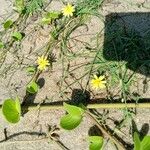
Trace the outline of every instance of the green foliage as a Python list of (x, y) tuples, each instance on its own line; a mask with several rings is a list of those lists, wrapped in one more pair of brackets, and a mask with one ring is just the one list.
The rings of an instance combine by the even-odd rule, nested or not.
[(0, 49), (3, 48), (4, 48), (4, 43), (0, 41)]
[(83, 116), (84, 110), (82, 108), (75, 106), (64, 103), (64, 108), (68, 113), (68, 114), (62, 117), (60, 122), (60, 126), (65, 129), (67, 130), (71, 130), (75, 128), (81, 123)]
[(150, 150), (150, 136), (145, 136), (141, 143), (141, 150)]
[(38, 84), (34, 81), (31, 81), (27, 86), (26, 91), (32, 94), (33, 94), (37, 93), (39, 88)]
[[(110, 98), (112, 98), (115, 94), (111, 92), (116, 85), (118, 86), (118, 92), (123, 101), (121, 102), (125, 102), (128, 99), (133, 99), (137, 101), (137, 100), (139, 96), (133, 94), (133, 90), (131, 93), (131, 88), (134, 83), (135, 83), (136, 77), (136, 71), (140, 72), (140, 68), (141, 69), (146, 72), (149, 69), (146, 66), (142, 68), (140, 67), (144, 66), (144, 62), (143, 64), (139, 61), (142, 57), (142, 59), (147, 59), (145, 56), (146, 52), (148, 55), (149, 51), (145, 52), (144, 51), (142, 47), (144, 47), (143, 39), (134, 31), (126, 29), (121, 26), (117, 24), (117, 20), (115, 23), (116, 18), (112, 18), (106, 25), (105, 39), (104, 41), (103, 48), (97, 46), (97, 53), (96, 53), (94, 62), (93, 69), (97, 70), (100, 72), (108, 75), (107, 84), (107, 86), (110, 92)], [(133, 69), (133, 72), (129, 71)]]
[(40, 10), (41, 10), (44, 4), (44, 0), (30, 0), (26, 5), (26, 14), (29, 14), (27, 15), (32, 14), (39, 11)]
[(95, 15), (98, 14), (97, 10), (99, 9), (102, 4), (104, 0), (78, 0), (76, 5), (78, 6), (76, 8), (78, 9), (76, 11), (77, 15), (88, 14), (94, 15), (95, 13)]
[(89, 139), (90, 144), (89, 149), (90, 150), (101, 150), (101, 149), (103, 145), (103, 137), (99, 136), (90, 136)]
[(26, 70), (29, 75), (33, 75), (36, 71), (36, 68), (34, 66), (30, 66), (26, 68)]
[(59, 18), (60, 13), (58, 12), (50, 12), (46, 13), (44, 17), (42, 19), (42, 23), (45, 24), (49, 24), (54, 20), (58, 18)]
[(24, 4), (24, 0), (15, 0), (15, 9), (18, 13), (22, 13), (22, 12), (25, 8)]
[(54, 28), (51, 33), (51, 37), (56, 40), (58, 39), (59, 34), (59, 30), (56, 28)]
[(20, 119), (21, 112), (21, 108), (20, 103), (18, 98), (15, 99), (17, 100), (9, 99), (5, 100), (2, 106), (2, 111), (3, 115), (8, 122), (13, 123), (17, 123)]
[(23, 37), (21, 33), (19, 32), (14, 32), (13, 34), (12, 32), (12, 37), (15, 41), (19, 41), (22, 40)]
[(13, 24), (13, 21), (11, 20), (7, 20), (3, 25), (4, 29), (7, 30), (11, 28)]
[(140, 150), (140, 140), (138, 135), (136, 131), (134, 134), (134, 150)]
[(134, 135), (134, 150), (150, 150), (150, 136), (145, 136), (141, 142), (139, 136), (137, 132), (135, 132)]

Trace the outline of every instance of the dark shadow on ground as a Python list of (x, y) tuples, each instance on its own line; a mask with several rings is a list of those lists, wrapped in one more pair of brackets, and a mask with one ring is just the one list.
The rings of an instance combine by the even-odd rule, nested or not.
[(90, 128), (88, 132), (88, 135), (91, 136), (102, 136), (103, 137), (104, 136), (100, 129), (95, 125), (91, 127)]
[(104, 58), (109, 61), (113, 61), (120, 62), (125, 61), (126, 63), (126, 67), (135, 72), (150, 77), (150, 22), (150, 13), (141, 13), (138, 12), (134, 13), (112, 13), (106, 16), (105, 21), (105, 26), (103, 54)]
[[(30, 93), (26, 91), (26, 94), (23, 100), (23, 101), (22, 105), (29, 104), (35, 103), (34, 102), (35, 98), (37, 93), (33, 94)], [(43, 78), (39, 78), (36, 83), (38, 84), (40, 90), (45, 84), (45, 79)]]
[[(109, 114), (109, 111), (107, 110), (103, 110), (103, 113), (99, 113), (96, 109), (90, 109), (90, 112), (96, 116), (99, 121), (101, 125), (109, 134), (113, 135), (113, 137), (115, 137), (118, 141), (124, 145), (127, 150), (133, 150), (133, 148), (132, 144), (125, 142), (124, 139), (116, 134), (113, 129), (112, 129), (107, 125), (105, 120), (107, 119), (111, 120), (115, 122), (116, 121), (112, 119), (114, 118), (110, 118), (108, 114)], [(100, 136), (104, 137), (100, 129), (95, 125), (96, 126), (92, 126), (89, 131), (89, 135), (92, 136), (97, 135), (95, 136)], [(106, 141), (109, 142), (109, 140)]]
[[(37, 93), (33, 94), (30, 93), (26, 91), (26, 93), (25, 97), (24, 97), (21, 105), (23, 106), (27, 106), (28, 107), (28, 105), (30, 105), (34, 104), (34, 101), (36, 97)], [(40, 90), (45, 84), (45, 79), (43, 78), (39, 78), (37, 81), (37, 83), (39, 87)], [(28, 108), (25, 109), (22, 111), (22, 115), (23, 115), (28, 112)]]
[(89, 103), (90, 99), (90, 92), (89, 92), (86, 90), (84, 91), (80, 89), (73, 89), (71, 98), (70, 103), (76, 105), (84, 104), (83, 105), (85, 106)]
[(132, 120), (132, 128), (131, 133), (132, 131), (132, 137), (134, 137), (134, 132), (137, 132), (139, 135), (140, 141), (141, 139), (141, 142), (145, 135), (146, 136), (148, 134), (149, 130), (149, 124), (148, 123), (144, 123), (141, 128), (142, 129), (138, 130), (137, 126), (134, 120)]

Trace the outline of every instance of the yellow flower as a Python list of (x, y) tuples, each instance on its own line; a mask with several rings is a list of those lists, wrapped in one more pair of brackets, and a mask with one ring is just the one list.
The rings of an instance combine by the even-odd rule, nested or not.
[(48, 60), (45, 58), (43, 57), (45, 56), (40, 56), (42, 57), (38, 57), (37, 64), (38, 62), (38, 69), (42, 71), (43, 70), (45, 70), (48, 65), (50, 65)]
[(68, 3), (62, 10), (63, 15), (67, 17), (72, 16), (73, 16), (73, 12), (75, 12), (75, 7)]
[(92, 88), (97, 89), (95, 90), (100, 89), (102, 89), (106, 87), (106, 84), (105, 86), (106, 82), (104, 79), (105, 79), (105, 76), (99, 76), (99, 77), (96, 75), (93, 76), (95, 77), (91, 80), (91, 84)]

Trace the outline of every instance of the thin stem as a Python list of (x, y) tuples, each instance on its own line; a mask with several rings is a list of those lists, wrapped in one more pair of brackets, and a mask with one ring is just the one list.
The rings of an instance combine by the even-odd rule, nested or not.
[(105, 130), (106, 129), (102, 127), (99, 122), (93, 114), (88, 111), (86, 111), (87, 116), (91, 118), (92, 121), (93, 119), (93, 121), (102, 132), (102, 133), (108, 137), (108, 138), (114, 142), (115, 145), (116, 143), (116, 147), (117, 146), (119, 150), (126, 150), (126, 149), (123, 144), (118, 141), (118, 139), (117, 139)]
[[(125, 103), (127, 104), (121, 103), (110, 103), (108, 104), (88, 104), (87, 107), (89, 109), (99, 109), (97, 108), (104, 109), (114, 109), (119, 108), (117, 109), (126, 108), (150, 108), (150, 103), (137, 103), (139, 104), (133, 103)], [(49, 103), (51, 104), (48, 104), (40, 105), (40, 110), (44, 110), (63, 109), (63, 103), (59, 104)], [(26, 110), (26, 109), (34, 111), (32, 110), (36, 110), (39, 109), (39, 104), (33, 104), (31, 105), (26, 105), (28, 106), (23, 105), (21, 106), (22, 110)], [(0, 110), (2, 109), (2, 105), (0, 105)]]
[(1, 143), (5, 144), (4, 143), (14, 144), (24, 142), (35, 142), (42, 141), (46, 141), (50, 138), (47, 137), (45, 137), (43, 138), (31, 140), (16, 140), (10, 141), (12, 140), (7, 140)]
[(70, 149), (66, 148), (67, 147), (62, 144), (64, 143), (62, 143), (58, 140), (54, 140), (49, 137), (45, 137), (43, 138), (31, 140), (21, 140), (7, 141), (7, 140), (4, 142), (2, 143), (16, 144), (16, 143), (25, 142), (36, 142), (41, 141), (39, 142), (51, 140), (57, 144), (62, 150), (68, 150)]

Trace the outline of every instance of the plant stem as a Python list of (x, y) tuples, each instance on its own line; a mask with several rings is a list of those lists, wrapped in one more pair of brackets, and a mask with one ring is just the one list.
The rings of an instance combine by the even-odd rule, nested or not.
[(126, 149), (123, 144), (118, 141), (118, 139), (117, 139), (105, 130), (106, 129), (102, 127), (99, 122), (93, 114), (88, 111), (86, 111), (87, 116), (91, 118), (92, 121), (93, 119), (93, 121), (102, 132), (102, 133), (108, 137), (108, 138), (114, 142), (115, 145), (116, 143), (116, 147), (117, 146), (119, 150), (126, 150)]
[[(128, 104), (127, 102), (127, 104), (113, 103), (111, 104), (89, 104), (88, 103), (87, 108), (92, 109), (99, 109), (97, 108), (104, 109), (112, 109), (119, 108), (117, 109), (124, 108), (150, 108), (150, 103), (137, 103), (139, 104), (132, 103)], [(44, 110), (57, 109), (63, 109), (63, 103), (61, 104), (55, 104), (51, 103), (51, 104), (40, 105), (40, 110)], [(33, 104), (35, 105), (23, 106), (22, 109), (26, 109), (27, 106), (28, 108), (28, 110), (36, 110), (38, 105), (37, 105)], [(1, 105), (0, 108), (1, 110)]]
[(53, 140), (49, 137), (45, 137), (43, 138), (31, 140), (17, 140), (11, 141), (7, 140), (2, 143), (6, 143), (13, 144), (20, 143), (24, 142), (22, 143), (27, 142), (43, 142), (43, 141), (47, 142), (48, 140), (52, 140), (54, 142), (63, 150), (69, 150), (66, 146), (62, 145), (64, 144), (62, 143), (58, 140)]
[[(125, 103), (127, 104), (119, 103), (111, 103), (107, 104), (88, 104), (87, 107), (89, 109), (114, 109), (119, 108), (117, 109), (124, 108), (150, 108), (150, 103), (137, 103), (139, 104), (133, 103)], [(57, 109), (61, 109), (65, 108), (63, 106), (63, 101), (61, 104), (51, 103), (42, 105), (41, 103), (40, 108), (40, 110), (50, 110)], [(27, 109), (33, 111), (38, 109), (39, 108), (39, 104), (33, 104), (29, 105), (26, 106), (24, 105), (21, 106), (22, 110), (26, 110)], [(2, 105), (0, 105), (0, 110), (2, 109)]]

